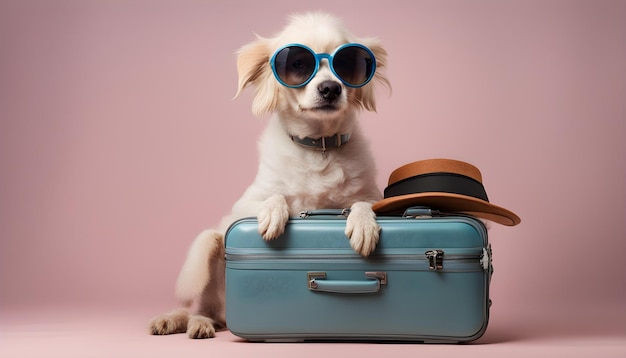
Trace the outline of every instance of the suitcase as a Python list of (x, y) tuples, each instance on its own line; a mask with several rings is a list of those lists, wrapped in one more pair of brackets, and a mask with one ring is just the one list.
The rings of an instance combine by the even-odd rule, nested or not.
[(486, 228), (481, 221), (469, 216), (455, 215), (438, 216), (426, 208), (408, 209), (404, 216), (376, 218), (382, 228), (378, 247), (367, 259), (352, 251), (345, 233), (345, 212), (323, 210), (303, 213), (300, 218), (290, 218), (284, 234), (272, 241), (264, 241), (257, 232), (256, 218), (241, 219), (230, 226), (225, 237), (226, 263), (226, 318), (228, 327), (233, 334), (251, 341), (284, 342), (309, 340), (457, 342), (467, 342), (479, 338), (487, 328), (490, 307), (489, 286), (492, 271), (491, 254)]

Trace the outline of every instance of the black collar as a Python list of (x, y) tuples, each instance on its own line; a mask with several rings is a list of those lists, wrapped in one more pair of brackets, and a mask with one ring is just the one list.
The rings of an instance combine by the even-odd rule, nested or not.
[(338, 148), (342, 146), (349, 141), (350, 137), (350, 133), (343, 134), (336, 134), (336, 135), (318, 138), (313, 138), (309, 137), (301, 138), (291, 135), (290, 137), (292, 141), (302, 146), (313, 149), (322, 151), (323, 155), (328, 149)]

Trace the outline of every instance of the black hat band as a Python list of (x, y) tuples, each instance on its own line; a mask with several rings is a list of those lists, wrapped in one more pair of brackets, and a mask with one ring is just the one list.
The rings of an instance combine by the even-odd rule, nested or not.
[(479, 182), (467, 176), (453, 173), (439, 172), (441, 173), (431, 173), (423, 174), (407, 178), (389, 185), (384, 191), (384, 198), (428, 192), (443, 192), (468, 196), (480, 199), (489, 202), (484, 186)]

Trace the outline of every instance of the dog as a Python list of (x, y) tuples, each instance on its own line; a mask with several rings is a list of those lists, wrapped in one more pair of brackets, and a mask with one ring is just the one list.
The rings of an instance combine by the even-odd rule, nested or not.
[[(375, 38), (357, 38), (346, 31), (339, 19), (328, 14), (316, 12), (291, 16), (288, 26), (273, 38), (260, 38), (238, 50), (237, 65), (239, 78), (236, 99), (248, 85), (256, 88), (251, 111), (256, 115), (271, 114), (259, 144), (260, 161), (256, 178), (233, 207), (231, 214), (224, 218), (217, 230), (205, 230), (193, 241), (177, 281), (176, 294), (183, 307), (153, 319), (149, 325), (149, 333), (157, 335), (186, 332), (191, 339), (215, 337), (215, 331), (226, 329), (224, 285), (224, 234), (229, 225), (239, 218), (257, 216), (259, 232), (264, 240), (273, 240), (282, 234), (288, 219), (301, 211), (325, 208), (350, 208), (346, 223), (345, 234), (355, 252), (366, 257), (374, 250), (378, 242), (380, 229), (370, 205), (382, 198), (375, 181), (376, 173), (373, 157), (358, 123), (358, 115), (361, 110), (376, 111), (372, 79), (390, 89), (390, 83), (381, 71), (386, 67), (387, 53)], [(197, 313), (189, 313), (195, 304)]]

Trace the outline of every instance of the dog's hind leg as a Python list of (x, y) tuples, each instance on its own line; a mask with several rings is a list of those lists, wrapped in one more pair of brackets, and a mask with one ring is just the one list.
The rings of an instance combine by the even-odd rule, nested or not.
[[(216, 331), (226, 330), (224, 292), (224, 278), (219, 278), (214, 276), (203, 294), (197, 314), (190, 315), (186, 331), (189, 338), (197, 339), (214, 337)], [(215, 275), (219, 274), (215, 271), (212, 271)]]
[(182, 302), (185, 307), (190, 307), (196, 299), (200, 298), (211, 280), (212, 273), (210, 271), (212, 267), (211, 263), (217, 258), (224, 256), (224, 245), (223, 234), (214, 230), (205, 230), (196, 237), (189, 250), (187, 258), (182, 268), (177, 281), (176, 290), (176, 297)]
[[(213, 324), (218, 328), (225, 327), (223, 298), (224, 284), (224, 242), (222, 233), (212, 230), (207, 230), (199, 234), (190, 247), (188, 255), (179, 275), (176, 288), (176, 296), (184, 306), (169, 313), (158, 316), (152, 319), (149, 324), (149, 333), (156, 335), (161, 335), (187, 332), (191, 338), (204, 338), (213, 337), (215, 330)], [(189, 310), (195, 302), (199, 308), (199, 314), (190, 314)], [(216, 307), (212, 309), (206, 309), (207, 305)], [(216, 301), (215, 297), (223, 299)]]
[(189, 321), (186, 332), (190, 338), (209, 338), (215, 336), (215, 331), (226, 329), (225, 310), (225, 260), (223, 250), (217, 250), (216, 255), (210, 257), (210, 270), (211, 276), (209, 281), (203, 291), (199, 301), (197, 314), (191, 315)]

